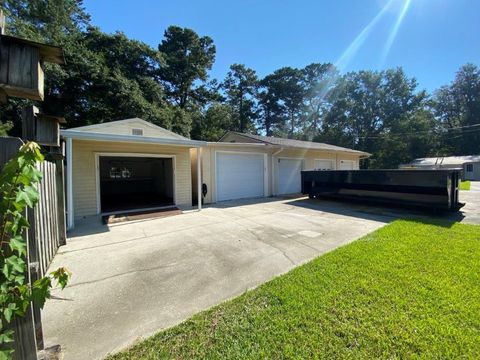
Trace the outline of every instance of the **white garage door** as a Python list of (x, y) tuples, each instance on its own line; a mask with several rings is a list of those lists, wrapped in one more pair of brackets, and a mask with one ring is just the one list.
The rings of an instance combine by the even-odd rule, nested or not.
[(315, 170), (333, 170), (333, 161), (331, 160), (315, 160), (314, 166)]
[(242, 154), (224, 153), (218, 152), (216, 155), (216, 167), (217, 201), (221, 201), (245, 198), (258, 197), (264, 196), (264, 175), (265, 167), (263, 154)]
[(354, 170), (354, 161), (348, 160), (342, 160), (340, 161), (339, 170)]
[(302, 160), (298, 159), (289, 159), (279, 158), (278, 161), (278, 194), (286, 194), (301, 193), (301, 180)]

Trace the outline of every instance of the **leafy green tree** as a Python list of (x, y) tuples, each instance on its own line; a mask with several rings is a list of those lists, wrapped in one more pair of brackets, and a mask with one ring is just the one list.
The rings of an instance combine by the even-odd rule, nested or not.
[(69, 126), (76, 126), (92, 123), (96, 123), (132, 117), (139, 117), (168, 128), (172, 127), (170, 112), (164, 97), (163, 87), (155, 78), (158, 74), (161, 61), (160, 54), (147, 45), (138, 41), (128, 39), (123, 33), (105, 34), (97, 28), (89, 27), (77, 43), (76, 51), (67, 53), (67, 60), (68, 66), (64, 68), (65, 77), (59, 81), (60, 85), (56, 94), (46, 98), (44, 106), (54, 113), (64, 113), (69, 122)]
[(272, 79), (267, 76), (259, 83), (260, 89), (257, 95), (259, 111), (257, 113), (257, 121), (262, 129), (264, 129), (267, 136), (272, 136), (277, 125), (282, 123), (284, 111), (283, 106), (280, 104), (272, 84), (270, 82)]
[[(162, 85), (158, 80), (158, 73), (162, 61), (158, 52), (142, 42), (128, 39), (123, 33), (107, 34), (89, 25), (89, 16), (84, 12), (81, 1), (58, 0), (56, 1), (32, 1), (8, 2), (8, 31), (13, 34), (63, 46), (67, 63), (65, 67), (49, 64), (45, 65), (45, 100), (41, 105), (44, 112), (66, 116), (69, 127), (103, 122), (137, 116), (168, 128), (173, 128), (174, 112), (166, 101)], [(20, 135), (21, 124), (18, 110), (25, 102), (14, 99), (10, 99), (8, 104), (0, 107), (0, 115), (2, 119), (11, 120), (15, 125), (13, 134)], [(189, 134), (190, 126), (180, 126), (184, 134)]]
[(229, 105), (220, 103), (217, 102), (208, 107), (204, 114), (197, 116), (194, 122), (194, 130), (191, 138), (208, 141), (218, 141), (225, 132), (229, 130), (235, 130), (237, 125), (236, 120), (232, 113), (232, 109)]
[(289, 67), (284, 67), (277, 70), (272, 74), (267, 77), (266, 82), (271, 84), (273, 93), (284, 111), (284, 119), (279, 130), (286, 133), (289, 138), (293, 137), (297, 131), (304, 107), (305, 89), (303, 85), (303, 75), (301, 70)]
[(85, 11), (82, 0), (0, 0), (0, 6), (5, 12), (7, 19), (7, 31), (15, 35), (38, 41), (50, 43), (62, 46), (69, 42), (69, 38), (87, 27), (90, 23), (90, 17)]
[(312, 63), (302, 69), (304, 93), (304, 103), (305, 109), (301, 120), (303, 137), (306, 137), (310, 139), (319, 133), (323, 119), (330, 106), (329, 95), (332, 90), (335, 86), (338, 73), (332, 64), (327, 63), (323, 64), (319, 63)]
[(255, 105), (255, 98), (258, 80), (255, 71), (242, 64), (234, 64), (230, 66), (230, 70), (222, 84), (222, 87), (225, 93), (227, 103), (231, 106), (235, 121), (238, 125), (237, 129), (241, 132), (254, 132), (255, 130), (254, 124), (256, 114)]
[[(330, 94), (331, 107), (325, 117), (323, 122), (322, 133), (315, 139), (366, 151), (375, 155), (364, 164), (368, 167), (383, 168), (396, 168), (400, 163), (410, 161), (414, 155), (410, 153), (405, 149), (413, 149), (416, 142), (433, 143), (425, 139), (435, 137), (435, 123), (427, 104), (427, 94), (423, 91), (417, 91), (417, 83), (415, 79), (407, 77), (401, 68), (378, 72), (364, 71), (350, 73), (341, 78), (338, 84)], [(416, 154), (423, 156), (428, 154)]]
[(207, 36), (200, 37), (196, 32), (190, 29), (176, 26), (171, 26), (164, 32), (164, 38), (158, 48), (164, 60), (164, 66), (162, 66), (159, 72), (160, 77), (164, 84), (168, 97), (182, 109), (188, 108), (191, 101), (195, 102), (197, 95), (197, 89), (194, 85), (198, 82), (205, 82), (208, 78), (208, 72), (214, 63), (216, 50), (213, 40)]
[[(0, 0), (0, 7), (4, 10), (6, 17), (6, 33), (33, 40), (62, 46), (67, 49), (75, 47), (75, 40), (89, 24), (89, 16), (84, 10), (82, 1), (72, 0)], [(7, 103), (0, 106), (0, 118), (12, 122), (13, 126), (11, 133), (18, 136), (21, 132), (20, 108), (32, 102), (10, 98)], [(64, 77), (62, 69), (58, 65), (46, 63), (45, 68), (45, 95), (47, 99), (52, 94), (58, 95), (58, 86)], [(64, 114), (62, 112), (53, 114)]]
[(454, 80), (450, 85), (441, 87), (435, 95), (435, 106), (436, 114), (440, 122), (446, 129), (442, 135), (444, 146), (448, 153), (459, 155), (480, 154), (480, 126), (476, 126), (480, 121), (480, 68), (473, 64), (466, 64), (459, 69)]

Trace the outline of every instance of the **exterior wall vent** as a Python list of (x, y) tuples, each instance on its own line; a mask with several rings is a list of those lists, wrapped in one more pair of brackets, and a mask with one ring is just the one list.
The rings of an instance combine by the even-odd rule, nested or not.
[(132, 128), (132, 135), (141, 136), (143, 136), (143, 129), (134, 128), (133, 130)]

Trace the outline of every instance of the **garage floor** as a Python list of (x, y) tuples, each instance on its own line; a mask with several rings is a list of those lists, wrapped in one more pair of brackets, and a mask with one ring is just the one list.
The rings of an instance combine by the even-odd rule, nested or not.
[(161, 329), (177, 324), (195, 313), (238, 295), (321, 254), (352, 241), (407, 213), (362, 206), (301, 198), (297, 199), (275, 199), (229, 202), (207, 208), (200, 212), (192, 212), (168, 218), (132, 223), (117, 224), (108, 228), (97, 221), (79, 225), (55, 258), (52, 267), (67, 266), (73, 273), (72, 281), (63, 292), (53, 291), (54, 298), (48, 301), (43, 312), (44, 333), (47, 347), (61, 343), (66, 359), (96, 359), (121, 349)]

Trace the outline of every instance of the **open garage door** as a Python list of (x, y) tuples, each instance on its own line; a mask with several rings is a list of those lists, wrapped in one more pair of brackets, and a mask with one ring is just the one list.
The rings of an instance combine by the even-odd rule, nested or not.
[(264, 154), (230, 153), (216, 152), (216, 185), (217, 201), (221, 201), (245, 198), (262, 197), (265, 195), (264, 188), (265, 165)]
[(278, 158), (278, 194), (292, 194), (301, 192), (301, 179), (302, 163), (303, 163), (301, 159), (296, 159)]
[(99, 161), (100, 199), (101, 212), (105, 213), (152, 208), (156, 208), (174, 205), (174, 179), (173, 158), (142, 157), (100, 156)]

